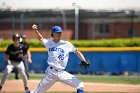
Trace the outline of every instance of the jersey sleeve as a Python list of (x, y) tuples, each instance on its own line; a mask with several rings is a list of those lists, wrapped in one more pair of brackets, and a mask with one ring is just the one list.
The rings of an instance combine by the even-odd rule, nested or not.
[(75, 46), (74, 47), (72, 43), (71, 45), (71, 43), (67, 41), (67, 42), (69, 46), (69, 50), (70, 52), (74, 52), (74, 53), (78, 50)]
[(46, 39), (42, 39), (41, 42), (45, 47), (48, 47), (48, 40)]

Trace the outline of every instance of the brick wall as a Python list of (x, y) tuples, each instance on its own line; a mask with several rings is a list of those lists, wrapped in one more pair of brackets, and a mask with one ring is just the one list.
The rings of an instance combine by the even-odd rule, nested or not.
[[(17, 33), (21, 34), (25, 34), (26, 35), (28, 39), (32, 39), (37, 38), (37, 36), (34, 31), (30, 30), (21, 31), (17, 30), (15, 31), (7, 30), (0, 30), (0, 38), (7, 39), (11, 39), (13, 34)], [(68, 31), (64, 31), (62, 37), (62, 38), (67, 39), (72, 39), (73, 32), (71, 31), (73, 30), (66, 30)], [(50, 37), (51, 31), (40, 31), (40, 32), (44, 38), (50, 38), (51, 36)]]
[[(89, 24), (83, 23), (85, 24), (80, 24), (79, 27), (79, 39), (93, 39), (108, 38), (128, 38), (129, 36), (129, 31), (131, 27), (131, 23), (109, 23), (109, 31), (110, 29), (109, 33), (105, 34), (98, 34), (96, 35), (93, 30), (95, 30), (90, 26), (93, 24)], [(11, 38), (14, 33), (25, 34), (27, 35), (27, 38), (32, 39), (37, 37), (35, 33), (30, 29), (27, 29), (23, 31), (21, 31), (18, 29), (14, 31), (13, 31), (9, 29), (0, 29), (0, 38), (9, 39)], [(74, 28), (73, 24), (69, 24), (67, 27), (67, 31), (64, 31), (63, 33), (63, 37), (61, 38), (68, 39), (74, 39)], [(140, 23), (135, 23), (134, 25), (136, 32), (136, 37), (140, 37)], [(44, 36), (42, 37), (50, 38), (50, 36), (51, 30), (50, 32), (48, 28), (46, 32), (46, 30), (41, 30), (40, 33)]]

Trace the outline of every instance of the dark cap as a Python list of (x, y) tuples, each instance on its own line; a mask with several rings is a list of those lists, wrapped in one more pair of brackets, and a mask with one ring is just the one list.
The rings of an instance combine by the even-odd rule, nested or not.
[(21, 36), (18, 34), (14, 34), (12, 37), (13, 40), (18, 39), (20, 39)]

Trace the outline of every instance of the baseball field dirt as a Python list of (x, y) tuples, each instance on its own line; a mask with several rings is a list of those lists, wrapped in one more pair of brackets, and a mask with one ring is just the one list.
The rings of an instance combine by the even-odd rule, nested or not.
[[(137, 93), (140, 93), (140, 84), (117, 84), (101, 83), (94, 83), (84, 82), (85, 87), (85, 91), (88, 92), (120, 92), (135, 93), (133, 92)], [(1, 92), (3, 93), (20, 92), (24, 92), (24, 89), (22, 80), (7, 80), (5, 83)], [(59, 82), (57, 83), (56, 83), (47, 91), (50, 92), (56, 92), (54, 91), (61, 92), (70, 92), (77, 91), (73, 88), (69, 87), (69, 86)], [(29, 80), (28, 83), (29, 87), (31, 90), (35, 89), (40, 81), (41, 80)]]

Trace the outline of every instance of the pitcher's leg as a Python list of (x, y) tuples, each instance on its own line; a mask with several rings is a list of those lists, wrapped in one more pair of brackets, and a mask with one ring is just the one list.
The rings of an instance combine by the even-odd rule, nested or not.
[(64, 72), (60, 74), (60, 78), (61, 76), (60, 81), (68, 85), (77, 89), (77, 93), (84, 93), (84, 86), (82, 81), (80, 80), (75, 76), (65, 71)]
[(47, 89), (48, 90), (56, 81), (52, 80), (53, 79), (46, 78), (46, 75), (40, 82), (39, 84), (34, 91), (31, 91), (31, 93), (45, 93)]
[(40, 82), (36, 89), (33, 91), (30, 92), (33, 93), (45, 93), (46, 91), (47, 90), (57, 81), (56, 76), (53, 74), (55, 73), (53, 73), (48, 69), (47, 69), (44, 77)]

